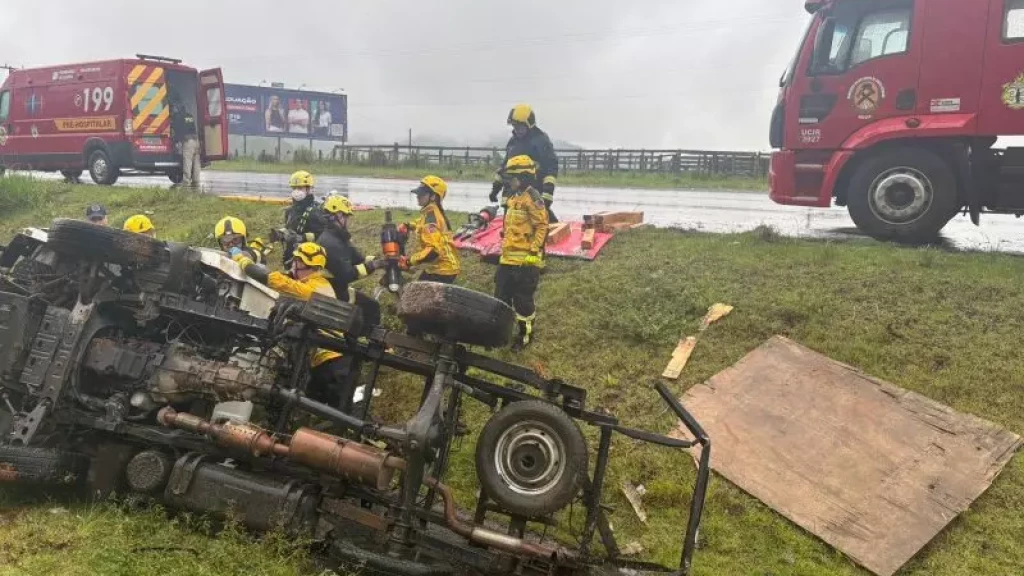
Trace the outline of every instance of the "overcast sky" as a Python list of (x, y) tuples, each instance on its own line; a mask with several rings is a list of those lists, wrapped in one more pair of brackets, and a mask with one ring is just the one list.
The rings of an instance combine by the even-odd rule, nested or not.
[(777, 80), (794, 52), (808, 17), (800, 0), (518, 0), (510, 3), (487, 0), (350, 0), (222, 1), (174, 0), (167, 2), (52, 0), (0, 0), (0, 62), (31, 67), (131, 56), (140, 52), (181, 58), (197, 68), (222, 67), (228, 82), (256, 84), (264, 80), (328, 90), (343, 88), (349, 95), (350, 131), (353, 143), (404, 141), (409, 127), (418, 135), (438, 135), (475, 143), (508, 132), (504, 124), (509, 108), (518, 101), (533, 104), (540, 124), (553, 138), (596, 147), (735, 149), (767, 149), (768, 121), (777, 93)]

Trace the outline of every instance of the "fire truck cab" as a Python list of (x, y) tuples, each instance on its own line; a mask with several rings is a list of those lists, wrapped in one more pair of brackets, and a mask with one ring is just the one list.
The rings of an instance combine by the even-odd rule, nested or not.
[(770, 197), (779, 204), (817, 207), (846, 206), (857, 227), (875, 238), (914, 241), (930, 240), (963, 209), (977, 225), (983, 212), (1024, 215), (1024, 148), (995, 149), (998, 137), (1024, 135), (1024, 0), (807, 0), (804, 7), (813, 16), (795, 57), (780, 81), (780, 96), (771, 121), (770, 138), (773, 152), (770, 174)]
[(164, 174), (176, 183), (182, 180), (181, 138), (171, 128), (180, 109), (195, 117), (203, 164), (228, 158), (228, 128), (221, 69), (201, 71), (182, 65), (180, 60), (140, 55), (135, 58), (32, 69), (13, 69), (0, 87), (0, 174), (7, 169), (59, 171), (69, 178), (77, 179), (86, 169), (97, 184), (111, 185), (123, 174)]

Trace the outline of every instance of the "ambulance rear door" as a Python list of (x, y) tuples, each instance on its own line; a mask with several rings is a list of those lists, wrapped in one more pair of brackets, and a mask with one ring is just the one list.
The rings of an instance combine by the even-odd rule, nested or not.
[(207, 161), (226, 160), (228, 156), (228, 122), (224, 94), (224, 84), (221, 69), (217, 68), (200, 72), (199, 105), (202, 131), (203, 159)]

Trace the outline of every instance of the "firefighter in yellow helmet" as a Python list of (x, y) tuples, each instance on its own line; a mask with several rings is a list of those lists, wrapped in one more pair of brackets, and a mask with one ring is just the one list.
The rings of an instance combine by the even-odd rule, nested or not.
[(442, 205), (443, 200), (447, 193), (447, 184), (443, 179), (431, 175), (423, 178), (417, 188), (411, 191), (416, 195), (421, 215), (414, 221), (400, 226), (399, 231), (404, 234), (415, 232), (418, 239), (418, 251), (408, 258), (403, 257), (398, 264), (405, 270), (422, 266), (423, 270), (416, 280), (453, 284), (461, 271), (460, 259), (454, 245), (451, 227)]
[(326, 224), (322, 213), (316, 202), (313, 191), (315, 183), (315, 179), (311, 173), (305, 170), (299, 170), (292, 174), (289, 179), (292, 203), (286, 210), (284, 216), (284, 228), (274, 231), (271, 240), (284, 242), (284, 263), (287, 267), (297, 245), (303, 242), (313, 242), (323, 231)]
[(503, 184), (508, 196), (503, 228), (502, 250), (495, 281), (496, 297), (515, 309), (517, 324), (517, 332), (513, 346), (513, 350), (521, 350), (532, 342), (536, 311), (534, 298), (539, 282), (541, 269), (544, 264), (544, 249), (549, 227), (547, 210), (540, 192), (535, 188), (538, 171), (537, 165), (529, 156), (521, 155), (510, 159), (502, 171)]
[(151, 237), (155, 237), (155, 227), (149, 217), (142, 214), (138, 214), (130, 217), (126, 220), (123, 226), (123, 230), (135, 233), (147, 235)]
[(366, 256), (352, 244), (348, 224), (354, 216), (354, 206), (348, 197), (332, 193), (324, 201), (322, 209), (325, 217), (325, 228), (316, 240), (327, 252), (327, 270), (331, 276), (330, 281), (337, 297), (359, 307), (362, 311), (364, 329), (369, 330), (381, 323), (380, 305), (377, 301), (356, 290), (350, 284), (369, 275), (386, 266), (384, 260)]
[[(249, 277), (266, 285), (282, 294), (304, 301), (310, 300), (315, 293), (331, 297), (336, 296), (325, 271), (327, 256), (325, 250), (313, 241), (299, 244), (292, 253), (290, 274), (270, 270), (256, 263), (243, 251), (238, 251), (232, 256)], [(319, 401), (335, 406), (340, 410), (347, 412), (351, 409), (351, 402), (354, 391), (349, 359), (333, 351), (318, 348), (311, 357), (311, 376), (309, 395)]]
[[(518, 104), (510, 110), (507, 123), (512, 126), (513, 132), (506, 148), (506, 154), (502, 164), (503, 168), (511, 158), (522, 155), (529, 156), (537, 165), (536, 187), (541, 191), (545, 206), (548, 212), (550, 222), (558, 222), (551, 210), (559, 168), (558, 158), (551, 141), (547, 134), (537, 126), (536, 117), (531, 106), (524, 104)], [(490, 202), (497, 202), (503, 187), (500, 169), (496, 176), (490, 197)], [(501, 206), (505, 206), (508, 195), (507, 189), (501, 200)]]
[(254, 262), (262, 265), (265, 261), (268, 249), (260, 238), (255, 238), (251, 241), (247, 239), (247, 229), (245, 223), (241, 219), (230, 216), (226, 216), (215, 224), (215, 236), (221, 249), (234, 257), (239, 252), (243, 252)]

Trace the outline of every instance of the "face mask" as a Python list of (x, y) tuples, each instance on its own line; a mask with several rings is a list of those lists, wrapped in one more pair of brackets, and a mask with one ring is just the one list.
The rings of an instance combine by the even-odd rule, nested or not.
[(305, 190), (301, 189), (293, 189), (291, 192), (291, 197), (293, 201), (300, 201), (306, 198), (307, 194)]

